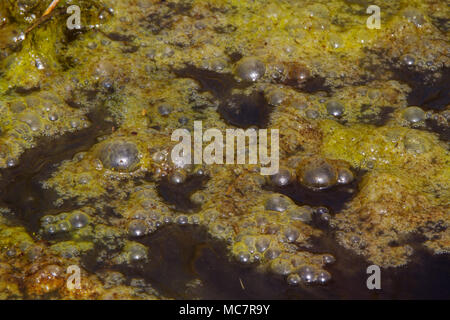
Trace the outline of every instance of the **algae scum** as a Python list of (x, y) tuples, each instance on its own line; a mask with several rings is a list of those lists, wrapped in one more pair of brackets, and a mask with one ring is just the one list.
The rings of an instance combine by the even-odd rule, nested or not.
[[(190, 1), (124, 0), (119, 1), (61, 0), (48, 16), (40, 18), (51, 1), (0, 1), (0, 299), (66, 299), (265, 298), (288, 299), (315, 298), (450, 298), (449, 163), (450, 76), (449, 5), (447, 1), (322, 1), (194, 0)], [(203, 129), (255, 128), (279, 130), (280, 171), (274, 176), (261, 176), (259, 165), (192, 165), (171, 160), (173, 130), (184, 128), (193, 131), (194, 121), (202, 121)], [(381, 290), (368, 290), (366, 268), (373, 263), (381, 267)], [(366, 25), (368, 5), (378, 5), (381, 10), (381, 29), (369, 29)], [(81, 29), (68, 29), (66, 8), (78, 4), (81, 15)], [(81, 267), (81, 286), (72, 290), (66, 286), (68, 266)]]

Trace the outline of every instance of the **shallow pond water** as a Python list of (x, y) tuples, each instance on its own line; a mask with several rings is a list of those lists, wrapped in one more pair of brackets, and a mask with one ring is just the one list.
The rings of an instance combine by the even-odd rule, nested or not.
[[(140, 1), (61, 0), (49, 14), (40, 18), (49, 5), (44, 1), (0, 2), (0, 299), (377, 299), (450, 298), (450, 242), (449, 67), (449, 10), (444, 1), (374, 1), (382, 12), (380, 29), (369, 27), (366, 1), (238, 1), (196, 0)], [(201, 123), (204, 132), (275, 132), (279, 140), (270, 139), (266, 147), (277, 148), (279, 172), (272, 176), (262, 175), (263, 155), (259, 153), (255, 164), (250, 161), (254, 144), (250, 140), (232, 150), (233, 159), (246, 154), (244, 163), (229, 162), (209, 137), (196, 134), (194, 124)], [(366, 284), (370, 264), (381, 267), (381, 290), (369, 290)], [(81, 268), (81, 288), (69, 290), (65, 269), (72, 266)], [(80, 7), (80, 28), (68, 29), (67, 20), (73, 18), (65, 9), (70, 3)], [(180, 133), (193, 139), (183, 151), (187, 158), (171, 152), (180, 146), (173, 134)], [(196, 162), (198, 145), (204, 161)]]

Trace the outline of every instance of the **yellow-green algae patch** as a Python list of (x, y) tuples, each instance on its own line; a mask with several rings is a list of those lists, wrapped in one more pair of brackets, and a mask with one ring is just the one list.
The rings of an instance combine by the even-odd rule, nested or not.
[(375, 127), (357, 124), (350, 127), (344, 126), (332, 121), (322, 121), (321, 128), (324, 135), (322, 150), (323, 155), (330, 158), (346, 160), (356, 168), (398, 172), (403, 172), (411, 177), (408, 182), (413, 186), (429, 193), (436, 193), (436, 197), (445, 205), (450, 196), (447, 186), (450, 178), (449, 162), (450, 158), (446, 144), (439, 140), (437, 136), (429, 132), (400, 127)]
[(339, 230), (337, 238), (342, 245), (366, 256), (371, 262), (385, 266), (396, 266), (405, 264), (410, 260), (414, 250), (411, 244), (415, 233), (425, 230), (422, 234), (429, 240), (434, 239), (434, 249), (439, 253), (449, 252), (450, 246), (446, 229), (448, 210), (448, 203), (443, 205), (436, 204), (437, 200), (433, 195), (417, 191), (409, 176), (395, 170), (374, 172), (364, 178), (360, 192), (350, 204), (348, 209), (337, 215), (335, 221)]
[[(62, 217), (61, 221), (44, 225), (41, 219), (38, 233), (30, 235), (22, 228), (0, 224), (0, 298), (42, 297), (54, 291), (59, 298), (156, 298), (122, 283), (106, 288), (107, 271), (83, 272), (83, 290), (70, 293), (64, 286), (64, 269), (100, 245), (111, 251), (110, 255), (98, 257), (106, 267), (145, 261), (152, 253), (136, 240), (170, 223), (202, 225), (214, 237), (225, 241), (232, 257), (243, 263), (257, 263), (261, 267), (294, 280), (300, 276), (329, 280), (326, 263), (329, 252), (312, 250), (314, 240), (325, 233), (311, 222), (311, 216), (318, 210), (267, 189), (268, 179), (260, 177), (258, 165), (210, 166), (173, 165), (170, 158), (172, 131), (179, 128), (193, 129), (193, 121), (203, 121), (203, 127), (223, 130), (232, 127), (217, 110), (233, 95), (261, 93), (272, 108), (267, 128), (280, 131), (280, 165), (295, 175), (299, 165), (312, 159), (324, 159), (333, 164), (346, 162), (363, 175), (356, 194), (341, 212), (334, 212), (330, 227), (335, 229), (339, 244), (384, 267), (403, 265), (413, 258), (416, 232), (425, 237), (424, 245), (435, 253), (449, 253), (448, 209), (450, 173), (448, 143), (429, 131), (426, 121), (438, 117), (446, 127), (448, 106), (438, 110), (424, 110), (425, 119), (412, 125), (403, 116), (413, 89), (397, 70), (420, 73), (427, 79), (441, 79), (448, 70), (448, 30), (435, 22), (449, 13), (445, 3), (424, 1), (374, 1), (382, 9), (382, 29), (368, 30), (364, 1), (232, 1), (206, 0), (184, 1), (67, 1), (60, 2), (51, 19), (20, 37), (45, 10), (47, 3), (43, 2), (21, 9), (16, 1), (3, 1), (0, 5), (0, 168), (14, 167), (25, 150), (39, 146), (40, 136), (54, 137), (99, 125), (86, 117), (91, 111), (101, 115), (112, 127), (111, 132), (69, 159), (62, 161), (42, 183), (44, 188), (57, 191), (56, 207), (72, 202), (82, 207), (53, 215), (39, 211), (36, 215)], [(195, 209), (184, 212), (164, 199), (158, 189), (175, 171), (187, 179), (205, 179), (190, 197)], [(253, 84), (244, 84), (236, 74), (238, 60), (252, 56), (265, 65), (265, 72)], [(82, 7), (82, 31), (67, 31), (64, 10), (70, 3)], [(35, 245), (44, 253), (32, 262), (26, 252)], [(72, 225), (69, 218), (81, 213), (87, 216), (86, 221), (79, 217)], [(197, 70), (212, 71), (200, 79)], [(64, 235), (64, 240), (52, 238), (53, 232)], [(72, 229), (67, 230), (63, 222), (70, 222)], [(17, 256), (6, 252), (18, 248)]]

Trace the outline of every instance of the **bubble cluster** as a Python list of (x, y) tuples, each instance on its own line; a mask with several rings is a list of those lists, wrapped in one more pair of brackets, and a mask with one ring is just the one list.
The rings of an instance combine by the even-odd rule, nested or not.
[(423, 14), (419, 11), (416, 9), (412, 7), (407, 7), (403, 12), (403, 16), (411, 23), (412, 23), (417, 27), (422, 27), (426, 21)]
[(51, 264), (40, 268), (28, 278), (25, 284), (25, 288), (28, 295), (32, 296), (36, 295), (37, 296), (50, 293), (62, 287), (65, 283), (65, 278), (63, 269), (59, 265)]
[(336, 169), (331, 164), (326, 161), (322, 159), (317, 159), (317, 161), (311, 161), (302, 166), (298, 173), (299, 181), (306, 186), (319, 189), (328, 188), (336, 184), (337, 180), (337, 176)]
[(50, 215), (43, 216), (41, 219), (41, 229), (44, 234), (49, 235), (54, 235), (58, 233), (65, 233), (84, 228), (90, 223), (90, 219), (88, 214), (81, 211), (76, 210), (71, 212), (64, 212), (54, 216)]
[(346, 164), (339, 162), (334, 162), (323, 158), (313, 157), (302, 161), (297, 170), (297, 175), (299, 182), (307, 187), (320, 190), (332, 187), (338, 183), (341, 184), (347, 184), (353, 181), (354, 177), (352, 172)]
[(42, 128), (42, 124), (40, 119), (35, 113), (30, 111), (31, 112), (27, 112), (23, 113), (19, 116), (19, 120), (23, 121), (23, 122), (27, 123), (32, 131), (37, 131), (41, 129)]
[(421, 137), (420, 136), (413, 133), (409, 133), (404, 137), (403, 144), (405, 148), (408, 152), (419, 154), (426, 153), (429, 149), (429, 147), (426, 141)]

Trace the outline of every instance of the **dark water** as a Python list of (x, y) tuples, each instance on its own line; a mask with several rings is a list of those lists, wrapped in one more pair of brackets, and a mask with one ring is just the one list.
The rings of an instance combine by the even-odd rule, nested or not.
[(221, 99), (225, 99), (229, 97), (233, 88), (238, 88), (243, 89), (249, 86), (249, 84), (242, 82), (238, 82), (232, 74), (220, 73), (213, 71), (204, 69), (200, 69), (189, 65), (184, 68), (179, 70), (174, 70), (174, 72), (178, 77), (183, 78), (191, 78), (199, 82), (203, 91), (208, 91), (212, 93), (215, 97)]
[(29, 232), (36, 232), (39, 228), (39, 220), (45, 214), (56, 214), (67, 210), (74, 209), (74, 204), (67, 202), (61, 206), (56, 208), (53, 203), (57, 198), (56, 192), (49, 190), (44, 190), (40, 182), (50, 177), (50, 175), (61, 161), (72, 159), (75, 154), (83, 151), (87, 151), (97, 142), (97, 138), (103, 135), (111, 133), (113, 124), (105, 121), (105, 114), (99, 110), (88, 115), (88, 118), (92, 124), (89, 128), (73, 133), (66, 134), (60, 137), (56, 138), (45, 137), (40, 140), (36, 148), (25, 151), (21, 157), (18, 165), (14, 167), (2, 170), (2, 176), (0, 182), (0, 205), (4, 205), (12, 210), (14, 214), (11, 219), (26, 227)]
[(196, 68), (192, 66), (188, 66), (183, 69), (174, 71), (178, 77), (194, 79), (199, 82), (203, 91), (208, 91), (221, 102), (218, 111), (224, 121), (229, 124), (241, 128), (247, 128), (253, 126), (264, 128), (268, 125), (270, 115), (273, 109), (267, 102), (264, 96), (263, 92), (255, 91), (248, 95), (242, 94), (231, 94), (232, 89), (243, 89), (249, 86), (249, 83), (235, 81), (236, 80), (232, 74), (227, 74)]
[(251, 127), (266, 128), (269, 122), (271, 112), (273, 111), (273, 107), (268, 104), (262, 92), (253, 91), (250, 95), (237, 94), (233, 95), (222, 103), (219, 107), (218, 111), (226, 123), (244, 129)]
[(174, 209), (178, 211), (191, 213), (199, 210), (200, 206), (197, 205), (190, 200), (190, 196), (195, 192), (202, 189), (204, 185), (208, 179), (208, 177), (201, 175), (193, 175), (189, 176), (185, 182), (181, 184), (174, 184), (169, 182), (167, 177), (164, 177), (159, 183), (157, 189), (159, 194), (167, 204), (172, 205)]
[[(255, 265), (243, 265), (229, 258), (225, 244), (212, 238), (203, 227), (196, 226), (168, 225), (141, 240), (149, 249), (150, 262), (133, 267), (125, 266), (113, 268), (126, 274), (129, 281), (133, 278), (143, 278), (162, 294), (179, 299), (413, 299), (450, 299), (450, 259), (446, 256), (432, 256), (424, 252), (419, 252), (408, 266), (394, 269), (381, 269), (381, 290), (368, 290), (366, 286), (368, 275), (365, 271), (370, 264), (351, 252), (336, 245), (330, 233), (317, 244), (317, 252), (329, 252), (336, 256), (337, 260), (334, 265), (327, 268), (333, 276), (333, 280), (325, 286), (317, 285), (293, 287), (288, 285), (283, 277), (256, 271)], [(101, 271), (103, 266), (86, 259), (84, 265), (89, 271)], [(197, 279), (198, 286), (188, 286)]]
[(435, 110), (437, 111), (444, 110), (449, 103), (450, 99), (450, 68), (445, 67), (440, 70), (441, 76), (436, 79), (433, 78), (433, 72), (420, 72), (416, 71), (410, 67), (405, 66), (401, 67), (392, 67), (393, 75), (393, 79), (408, 84), (412, 89), (407, 98), (408, 105), (413, 106), (418, 106), (426, 110)]

